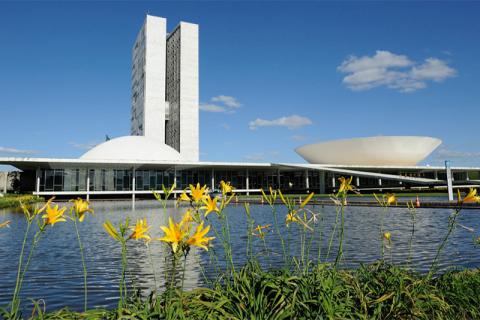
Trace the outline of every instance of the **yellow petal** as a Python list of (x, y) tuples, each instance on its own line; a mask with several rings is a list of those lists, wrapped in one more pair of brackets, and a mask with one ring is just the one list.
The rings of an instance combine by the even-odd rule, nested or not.
[(312, 193), (309, 194), (305, 200), (301, 203), (300, 208), (302, 208), (306, 205), (307, 205), (314, 195), (313, 191)]

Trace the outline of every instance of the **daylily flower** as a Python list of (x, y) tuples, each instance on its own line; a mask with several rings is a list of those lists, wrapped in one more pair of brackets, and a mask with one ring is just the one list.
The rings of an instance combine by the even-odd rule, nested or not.
[(190, 202), (191, 200), (191, 199), (187, 194), (186, 192), (183, 192), (180, 196), (178, 200), (178, 202), (185, 201)]
[[(470, 188), (469, 192), (461, 202), (464, 203), (479, 203), (480, 201), (480, 196), (477, 195), (477, 189), (471, 188)], [(459, 199), (461, 199), (460, 197)]]
[(199, 183), (198, 182), (196, 186), (190, 185), (189, 186), (191, 193), (190, 192), (191, 199), (197, 203), (203, 200), (206, 196), (208, 190), (207, 189), (206, 185), (205, 185), (202, 187), (201, 188)]
[(197, 227), (195, 233), (188, 239), (186, 243), (190, 246), (197, 246), (204, 249), (208, 252), (208, 242), (212, 240), (216, 238), (214, 237), (205, 237), (205, 236), (208, 232), (210, 230), (210, 226), (203, 228), (204, 224), (203, 220)]
[(289, 212), (286, 217), (286, 223), (287, 225), (292, 222), (297, 222), (299, 221), (297, 217), (297, 211), (295, 210), (293, 210)]
[(41, 217), (46, 220), (44, 221), (45, 225), (53, 225), (58, 222), (65, 222), (66, 220), (64, 217), (64, 212), (68, 208), (64, 207), (60, 209), (58, 205), (56, 205), (52, 208), (50, 203), (49, 202), (46, 208), (46, 213)]
[(148, 226), (146, 218), (142, 219), (137, 220), (136, 225), (130, 228), (133, 232), (130, 236), (129, 238), (136, 240), (143, 239), (146, 241), (144, 242), (148, 242), (152, 239), (151, 238), (147, 233), (151, 226)]
[(212, 199), (209, 195), (204, 199), (203, 198), (203, 203), (206, 205), (200, 208), (201, 209), (207, 210), (205, 212), (205, 218), (210, 212), (214, 212), (218, 213), (220, 211), (218, 207), (217, 206), (217, 201), (218, 199), (216, 197)]
[(71, 200), (73, 203), (73, 208), (80, 222), (83, 222), (85, 215), (86, 212), (94, 213), (94, 210), (90, 208), (89, 207), (89, 202), (84, 200), (80, 198), (75, 199), (77, 200)]
[(181, 243), (185, 236), (185, 232), (184, 231), (179, 224), (174, 223), (173, 219), (169, 216), (169, 227), (163, 226), (160, 227), (163, 232), (165, 233), (164, 237), (158, 239), (158, 240), (169, 243), (171, 246), (173, 253), (177, 253), (180, 248), (179, 245)]
[(183, 228), (184, 230), (188, 230), (188, 224), (193, 221), (194, 221), (193, 216), (192, 218), (192, 213), (190, 209), (188, 209), (184, 214), (179, 224), (178, 224), (180, 228)]
[(222, 190), (222, 194), (225, 195), (229, 193), (233, 192), (234, 187), (230, 185), (230, 182), (224, 182), (223, 179), (220, 183), (220, 184)]
[(356, 189), (355, 187), (351, 185), (353, 178), (353, 177), (348, 178), (342, 177), (341, 176), (338, 180), (340, 181), (340, 186), (338, 191), (339, 195), (341, 193), (345, 194), (349, 191), (355, 191)]
[(389, 232), (385, 232), (383, 235), (384, 239), (387, 240), (390, 244), (391, 240), (391, 233)]
[(391, 193), (393, 194), (387, 193), (386, 198), (386, 204), (388, 205), (395, 204), (396, 206), (397, 202), (397, 199), (395, 195), (395, 194)]
[(258, 233), (254, 233), (252, 234), (262, 239), (265, 237), (266, 232), (263, 231), (263, 229), (268, 229), (271, 225), (269, 224), (267, 225), (262, 225), (264, 226), (258, 225), (257, 225), (256, 229), (255, 227), (255, 231)]
[(0, 224), (0, 228), (9, 227), (9, 225), (11, 222), (12, 221), (8, 220), (6, 221), (5, 221), (1, 223)]

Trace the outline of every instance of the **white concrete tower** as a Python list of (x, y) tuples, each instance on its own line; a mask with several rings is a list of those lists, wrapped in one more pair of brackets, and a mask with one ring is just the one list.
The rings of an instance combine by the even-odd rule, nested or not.
[(132, 53), (132, 103), (131, 134), (143, 136), (154, 139), (173, 148), (180, 153), (180, 159), (188, 161), (199, 161), (199, 87), (198, 46), (198, 25), (182, 22), (169, 34), (166, 33), (166, 19), (147, 15), (145, 22), (137, 37)]
[(142, 135), (159, 140), (165, 144), (165, 96), (166, 36), (166, 19), (147, 15), (144, 24), (137, 37), (132, 52), (132, 107), (131, 130), (131, 135)]

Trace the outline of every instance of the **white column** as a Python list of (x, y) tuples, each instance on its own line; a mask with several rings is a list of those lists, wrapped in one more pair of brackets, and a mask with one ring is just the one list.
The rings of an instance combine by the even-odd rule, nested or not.
[(212, 167), (211, 174), (211, 186), (212, 190), (215, 189), (215, 178), (214, 173), (215, 173), (213, 168)]
[(132, 172), (132, 210), (135, 210), (135, 199), (136, 181), (136, 172), (135, 167), (133, 167)]
[(378, 185), (381, 186), (382, 186), (382, 180), (380, 177), (378, 180)]
[(356, 186), (359, 187), (360, 185), (360, 177), (357, 176), (356, 179)]
[(87, 167), (86, 171), (87, 175), (86, 188), (86, 200), (89, 201), (90, 195), (90, 171)]
[(335, 176), (333, 176), (332, 179), (332, 187), (335, 188), (336, 186)]
[(305, 182), (307, 193), (309, 193), (309, 181), (308, 170), (305, 170)]
[(466, 173), (466, 181), (469, 181), (470, 180), (469, 176), (469, 172), (467, 170)]
[(8, 173), (6, 170), (4, 173), (4, 194), (7, 194), (8, 178)]
[(177, 193), (176, 191), (177, 187), (177, 183), (176, 168), (174, 168), (174, 180), (175, 190), (173, 191), (174, 193), (174, 199), (178, 198), (177, 197)]
[(247, 168), (246, 173), (246, 191), (247, 189), (246, 195), (248, 196), (250, 195), (249, 190), (249, 172)]
[(447, 182), (448, 196), (449, 201), (453, 201), (453, 197), (452, 174), (450, 166), (450, 162), (448, 160), (446, 161), (445, 162), (445, 166)]
[(36, 174), (36, 185), (35, 189), (37, 196), (40, 191), (40, 178), (41, 170), (38, 168), (37, 167)]
[(434, 171), (434, 179), (437, 180), (438, 180), (438, 172), (436, 171)]

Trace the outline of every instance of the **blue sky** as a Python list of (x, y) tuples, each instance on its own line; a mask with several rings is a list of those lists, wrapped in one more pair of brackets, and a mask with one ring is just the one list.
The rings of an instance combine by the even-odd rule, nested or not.
[(2, 128), (0, 139), (0, 156), (78, 157), (90, 146), (103, 141), (106, 134), (115, 137), (129, 134), (130, 100), (131, 48), (146, 13), (166, 17), (170, 30), (181, 20), (200, 24), (200, 99), (202, 106), (200, 117), (201, 161), (241, 161), (304, 162), (293, 150), (303, 144), (326, 140), (377, 135), (426, 135), (441, 138), (444, 144), (425, 162), (436, 165), (449, 158), (453, 165), (479, 165), (480, 145), (477, 132), (480, 110), (480, 2), (339, 2), (125, 2), (37, 2), (0, 2), (0, 109)]

